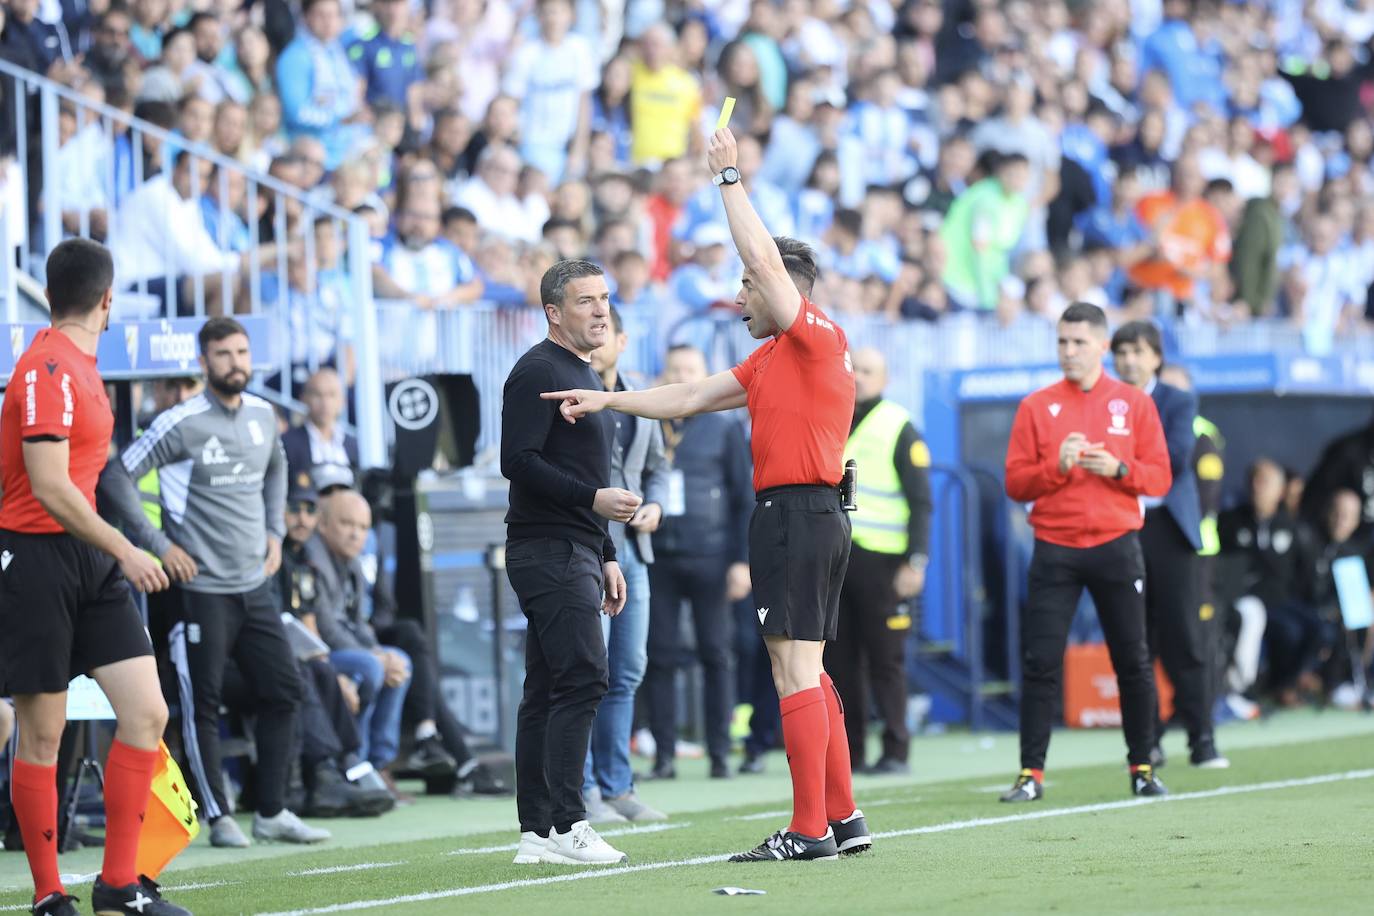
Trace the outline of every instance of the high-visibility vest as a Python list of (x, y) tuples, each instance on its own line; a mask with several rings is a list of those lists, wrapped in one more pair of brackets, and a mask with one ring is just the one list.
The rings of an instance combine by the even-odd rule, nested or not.
[(852, 458), (858, 463), (857, 511), (851, 514), (853, 544), (866, 550), (888, 554), (905, 554), (909, 548), (908, 526), (910, 511), (894, 461), (894, 453), (902, 430), (911, 418), (904, 408), (890, 401), (880, 400), (849, 436), (844, 455), (846, 461)]
[(161, 530), (162, 526), (161, 522), (160, 481), (158, 470), (153, 468), (137, 481), (137, 488), (140, 494), (143, 511), (155, 529)]
[[(1217, 515), (1210, 512), (1202, 518), (1200, 529), (1202, 547), (1198, 553), (1202, 556), (1214, 556), (1220, 553), (1220, 544)], [(1223, 460), (1219, 454), (1208, 454), (1198, 463), (1197, 474), (1200, 479), (1213, 480), (1220, 480), (1224, 469)], [(1194, 418), (1193, 431), (1196, 438), (1210, 437), (1216, 445), (1219, 452), (1223, 447), (1224, 441), (1216, 424), (1199, 415)]]

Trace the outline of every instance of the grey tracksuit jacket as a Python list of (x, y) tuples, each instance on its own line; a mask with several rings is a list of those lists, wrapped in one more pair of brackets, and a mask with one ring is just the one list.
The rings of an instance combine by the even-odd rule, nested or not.
[(182, 588), (201, 593), (228, 594), (250, 591), (265, 582), (264, 565), (268, 533), (281, 540), (285, 533), (286, 464), (273, 408), (266, 400), (245, 392), (239, 407), (232, 411), (206, 391), (160, 414), (144, 434), (125, 450), (120, 460), (129, 477), (136, 481), (153, 468), (159, 471), (163, 529), (159, 531), (147, 521), (131, 485), (101, 489), (104, 496), (117, 488), (119, 497), (109, 501), (136, 543), (160, 555), (174, 542), (198, 563), (199, 574)]

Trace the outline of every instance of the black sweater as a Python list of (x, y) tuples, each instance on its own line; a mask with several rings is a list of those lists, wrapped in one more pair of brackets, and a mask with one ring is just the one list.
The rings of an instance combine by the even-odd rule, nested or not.
[(609, 486), (613, 419), (608, 412), (593, 414), (570, 424), (560, 415), (558, 401), (542, 400), (539, 393), (577, 388), (605, 390), (589, 363), (547, 339), (530, 349), (514, 366), (504, 386), (501, 439), (501, 471), (511, 482), (506, 520), (509, 539), (540, 537), (568, 539), (588, 546), (608, 562), (615, 560), (615, 550), (605, 521), (592, 510), (596, 490)]

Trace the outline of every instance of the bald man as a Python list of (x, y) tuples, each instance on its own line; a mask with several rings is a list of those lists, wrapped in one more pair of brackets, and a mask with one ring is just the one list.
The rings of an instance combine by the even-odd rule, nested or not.
[[(320, 597), (315, 615), (320, 636), (330, 646), (333, 665), (376, 697), (375, 708), (365, 710), (359, 728), (366, 731), (373, 745), (381, 742), (381, 750), (368, 746), (375, 766), (394, 756), (400, 744), (402, 718), (414, 723), (412, 750), (400, 768), (433, 779), (455, 775), (470, 756), (458, 725), (440, 696), (437, 662), (424, 631), (416, 619), (399, 615), (387, 592), (370, 584), (359, 558), (372, 523), (370, 504), (357, 492), (344, 487), (321, 499), (317, 532), (306, 545), (305, 557), (318, 572), (316, 588)], [(370, 618), (365, 607), (368, 593), (372, 597)]]
[[(858, 510), (851, 514), (853, 527), (851, 557), (841, 593), (838, 638), (825, 648), (825, 669), (830, 672), (843, 703), (853, 770), (873, 774), (909, 773), (905, 647), (924, 586), (931, 506), (928, 475), (930, 452), (906, 409), (882, 397), (888, 379), (885, 358), (874, 348), (862, 348), (853, 354), (857, 402), (844, 458), (858, 461)], [(884, 723), (881, 756), (872, 767), (865, 767), (865, 737), (870, 686)]]
[(339, 465), (356, 469), (359, 464), (357, 444), (355, 438), (346, 434), (339, 423), (345, 408), (345, 393), (341, 378), (335, 368), (323, 367), (312, 374), (305, 384), (301, 397), (307, 408), (307, 417), (300, 426), (292, 428), (282, 435), (282, 444), (286, 455), (289, 482), (300, 487), (311, 487), (311, 469), (320, 465)]

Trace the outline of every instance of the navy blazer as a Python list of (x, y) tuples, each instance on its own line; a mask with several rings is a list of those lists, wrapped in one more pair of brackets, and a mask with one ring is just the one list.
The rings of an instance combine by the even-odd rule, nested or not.
[[(288, 484), (301, 484), (309, 487), (308, 476), (315, 464), (312, 459), (309, 435), (306, 427), (302, 424), (293, 427), (280, 436), (288, 467)], [(356, 439), (351, 435), (345, 435), (344, 448), (352, 468), (356, 469), (359, 465), (359, 457)], [(303, 473), (306, 477), (300, 478)]]
[(1164, 506), (1172, 515), (1184, 535), (1196, 550), (1202, 549), (1200, 499), (1192, 459), (1196, 444), (1196, 436), (1193, 425), (1197, 412), (1198, 401), (1194, 393), (1156, 381), (1152, 394), (1165, 435), (1173, 479), (1173, 483), (1164, 500)]

